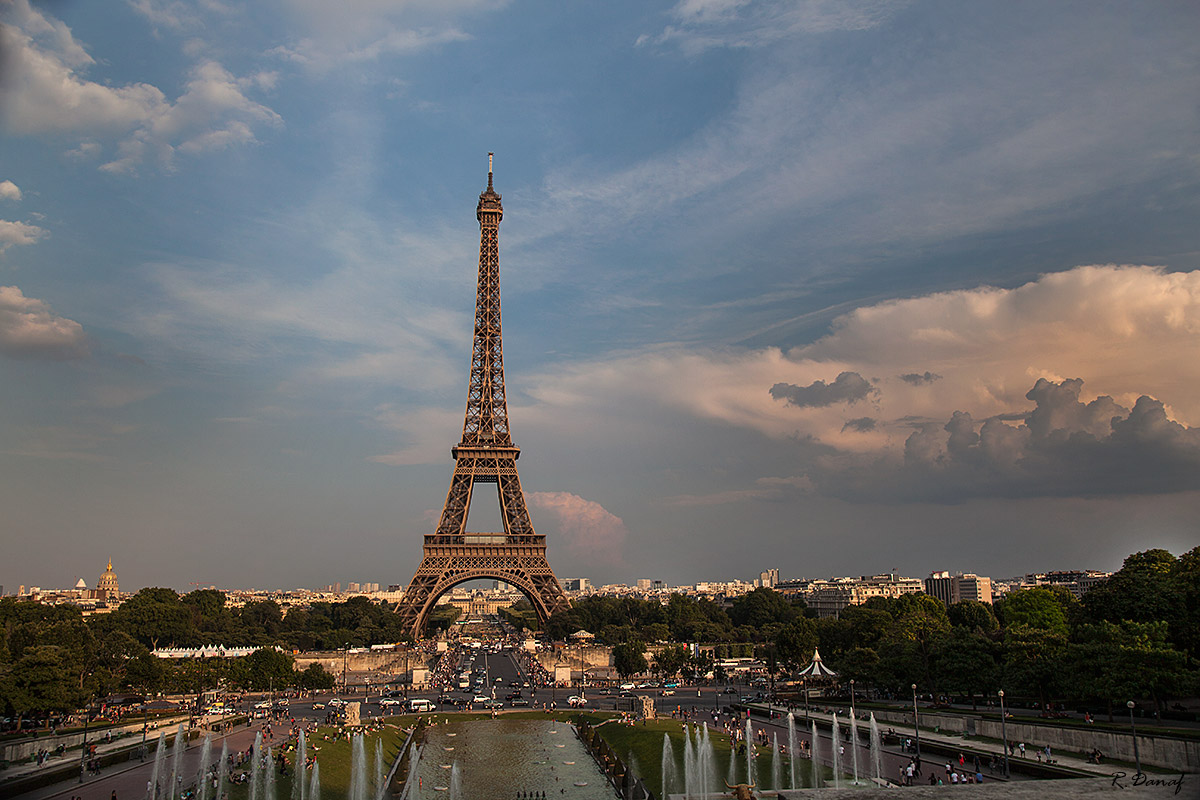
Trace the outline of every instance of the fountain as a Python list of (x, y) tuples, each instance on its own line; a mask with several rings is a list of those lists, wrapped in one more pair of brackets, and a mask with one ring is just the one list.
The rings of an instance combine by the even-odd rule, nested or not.
[(209, 763), (211, 759), (211, 734), (206, 734), (203, 741), (197, 778), (196, 800), (207, 800), (209, 783), (208, 779)]
[(263, 777), (261, 767), (263, 738), (261, 731), (256, 734), (251, 753), (251, 760), (249, 772), (250, 783), (249, 800), (263, 800)]
[[(291, 796), (292, 800), (306, 800), (305, 793), (305, 786), (303, 778), (307, 760), (305, 731), (301, 729), (298, 735), (297, 746), (294, 761), (294, 775)], [(220, 797), (213, 800), (221, 800)]]
[(748, 715), (745, 724), (746, 765), (746, 783), (751, 784), (756, 784), (754, 769), (754, 756), (755, 752), (752, 725)]
[(383, 745), (383, 739), (377, 737), (374, 756), (375, 771), (373, 800), (382, 800), (385, 792), (386, 770), (386, 765), (384, 760)]
[(779, 746), (778, 733), (776, 732), (773, 737), (771, 761), (772, 788), (779, 789), (782, 783), (781, 770), (781, 760), (779, 757)]
[(451, 767), (450, 790), (450, 800), (461, 800), (461, 775), (459, 765), (456, 759)]
[(684, 731), (684, 796), (690, 800), (697, 794), (696, 780), (696, 761), (695, 752), (689, 728), (685, 724)]
[[(735, 767), (737, 760), (735, 757), (735, 749), (731, 748), (731, 749), (725, 782), (731, 785), (738, 783), (735, 771)], [(731, 745), (734, 744), (734, 739), (731, 735)]]
[(160, 732), (155, 751), (155, 757), (150, 784), (147, 791), (147, 800), (155, 800), (158, 796), (159, 783), (161, 776), (162, 767), (165, 760), (165, 730)]
[(821, 782), (819, 759), (819, 736), (815, 719), (813, 718), (811, 732), (811, 752), (812, 788), (820, 788)]
[(367, 768), (364, 738), (360, 732), (352, 737), (351, 777), (348, 795), (348, 800), (367, 800), (368, 793), (367, 780)]
[(795, 722), (794, 714), (789, 710), (787, 717), (788, 735), (788, 746), (790, 779), (789, 788), (793, 789), (797, 788), (797, 744)]
[(264, 786), (265, 800), (276, 800), (276, 773), (274, 768), (275, 762), (272, 748), (268, 745), (266, 756), (261, 766), (264, 773)]
[(164, 796), (174, 799), (179, 797), (182, 780), (181, 772), (183, 752), (186, 746), (185, 725), (180, 723), (177, 730), (172, 749), (172, 767), (170, 789), (169, 794), (164, 792)]
[[(307, 794), (308, 800), (320, 800), (321, 796), (319, 769), (319, 763), (314, 761), (308, 787)], [(221, 800), (221, 798), (216, 799)]]
[(664, 732), (660, 771), (662, 781), (660, 797), (666, 798), (670, 792), (676, 788), (676, 769), (674, 751), (669, 735)]
[(228, 766), (228, 745), (227, 740), (223, 739), (221, 757), (217, 770), (217, 783), (216, 794), (214, 800), (224, 800), (227, 790), (226, 781)]
[(859, 764), (857, 719), (853, 712), (850, 717), (850, 730), (854, 783), (857, 787), (859, 783)]
[(875, 780), (877, 784), (882, 780), (882, 752), (881, 739), (877, 722), (872, 711), (871, 711), (869, 720), (870, 728), (870, 751), (872, 760), (873, 774)]
[(705, 723), (702, 727), (703, 734), (700, 749), (702, 754), (701, 787), (702, 792), (708, 793), (710, 785), (715, 784), (715, 767), (714, 760), (715, 754), (713, 745), (710, 738), (708, 727)]
[(835, 789), (840, 788), (840, 744), (838, 718), (836, 712), (832, 716), (831, 739), (831, 758), (834, 787)]

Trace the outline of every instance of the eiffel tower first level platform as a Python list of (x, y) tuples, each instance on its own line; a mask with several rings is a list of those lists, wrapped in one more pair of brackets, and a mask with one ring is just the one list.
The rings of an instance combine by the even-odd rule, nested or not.
[[(423, 558), (396, 611), (415, 638), (420, 638), (437, 598), (458, 584), (477, 579), (494, 579), (513, 585), (528, 598), (542, 623), (554, 613), (569, 608), (569, 603), (546, 558), (545, 537), (536, 533), (530, 519), (516, 466), (521, 450), (512, 443), (508, 425), (502, 350), (498, 246), (498, 229), (503, 212), (500, 195), (494, 191), (491, 157), (489, 153), (488, 186), (479, 199), (477, 215), (480, 225), (480, 251), (472, 357), (462, 441), (451, 450), (456, 465), (436, 532), (424, 535)], [(469, 533), (465, 528), (476, 484), (495, 484), (505, 531), (490, 533)]]

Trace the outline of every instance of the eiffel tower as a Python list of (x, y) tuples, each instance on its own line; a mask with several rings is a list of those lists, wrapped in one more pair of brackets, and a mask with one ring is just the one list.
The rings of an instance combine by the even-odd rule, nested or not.
[[(521, 450), (513, 444), (509, 429), (503, 369), (498, 244), (498, 230), (503, 212), (500, 195), (493, 188), (492, 156), (489, 152), (488, 184), (478, 201), (477, 216), (481, 229), (476, 309), (470, 374), (462, 441), (450, 451), (456, 465), (436, 533), (424, 535), (423, 558), (396, 611), (415, 638), (419, 638), (436, 600), (455, 585), (474, 579), (496, 579), (518, 588), (531, 602), (540, 621), (545, 622), (551, 614), (569, 608), (569, 603), (547, 560), (545, 537), (534, 532), (515, 465)], [(496, 533), (467, 533), (465, 527), (475, 486), (480, 483), (496, 483), (504, 531)]]

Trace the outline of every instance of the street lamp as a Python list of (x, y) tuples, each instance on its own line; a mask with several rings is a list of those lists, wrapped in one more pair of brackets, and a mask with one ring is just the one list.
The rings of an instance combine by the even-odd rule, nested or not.
[(347, 669), (347, 665), (348, 651), (350, 646), (350, 642), (345, 642), (343, 650), (343, 694), (348, 694)]
[(809, 720), (810, 713), (809, 708), (809, 699), (807, 681), (807, 675), (803, 679), (804, 696), (805, 702), (806, 721)]
[[(850, 679), (851, 697), (851, 711), (852, 729), (856, 734), (857, 730), (855, 708), (855, 679)], [(857, 741), (855, 741), (853, 745), (857, 746)]]
[(1004, 691), (999, 689), (998, 694), (1000, 702), (1002, 730), (1002, 745), (1004, 756), (1004, 762), (1005, 778), (1010, 777), (1009, 766), (1009, 752), (1006, 734), (1006, 716), (1004, 704)]
[(1134, 720), (1133, 710), (1136, 704), (1131, 700), (1126, 703), (1129, 710), (1135, 760), (1136, 769), (1138, 774), (1141, 774), (1140, 759), (1137, 737), (1136, 728)]
[[(85, 721), (83, 737), (79, 783), (82, 784), (84, 781), (87, 753), (88, 753), (87, 736), (88, 724), (90, 720), (90, 707), (85, 708)], [(1131, 712), (1131, 720), (1132, 718), (1132, 710)]]
[(914, 720), (914, 725), (916, 749), (916, 755), (919, 760), (920, 756), (919, 720), (919, 715), (917, 703), (917, 686), (914, 682), (911, 687), (913, 692)]

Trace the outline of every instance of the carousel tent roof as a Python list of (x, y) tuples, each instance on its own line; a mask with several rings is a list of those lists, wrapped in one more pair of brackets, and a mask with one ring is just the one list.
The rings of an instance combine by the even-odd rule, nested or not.
[(819, 654), (819, 650), (814, 649), (814, 655), (811, 663), (799, 672), (800, 676), (815, 678), (819, 677), (826, 678), (837, 678), (837, 673), (825, 666)]
[(570, 635), (569, 639), (570, 638), (575, 639), (594, 639), (595, 635), (583, 629), (581, 629)]

